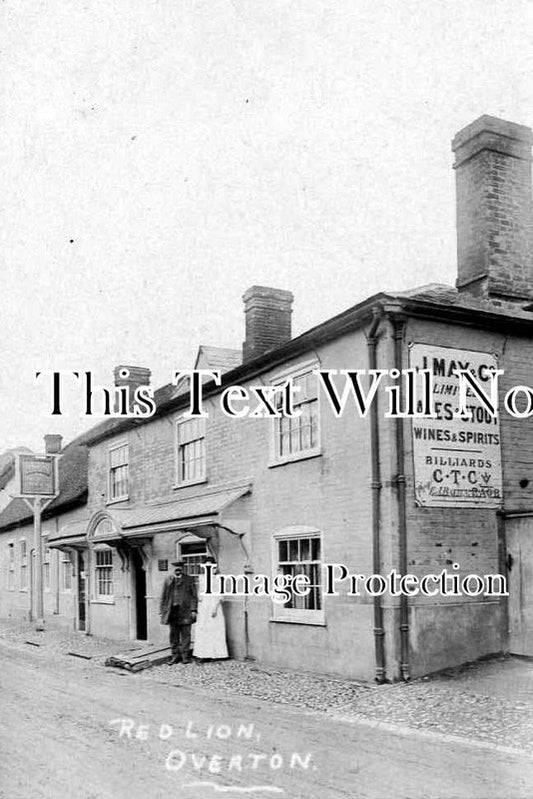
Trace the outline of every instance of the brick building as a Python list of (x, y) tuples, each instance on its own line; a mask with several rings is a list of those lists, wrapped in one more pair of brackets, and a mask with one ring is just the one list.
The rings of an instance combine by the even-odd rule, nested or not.
[[(479, 380), (488, 382), (491, 369), (504, 370), (499, 382), (501, 400), (513, 386), (529, 386), (533, 344), (533, 292), (531, 178), (531, 132), (525, 127), (484, 116), (457, 134), (453, 144), (457, 182), (458, 288), (434, 285), (400, 293), (379, 293), (298, 337), (291, 338), (292, 295), (286, 291), (254, 286), (244, 294), (246, 334), (242, 352), (201, 347), (195, 368), (219, 368), (223, 384), (208, 383), (204, 390), (206, 418), (190, 419), (187, 383), (164, 387), (155, 393), (157, 413), (149, 419), (114, 419), (98, 425), (82, 439), (89, 451), (87, 503), (70, 518), (54, 516), (55, 530), (49, 531), (48, 546), (70, 556), (85, 601), (75, 599), (67, 614), (77, 628), (96, 634), (165, 642), (167, 631), (158, 623), (158, 597), (171, 560), (179, 554), (194, 573), (209, 547), (217, 552), (222, 573), (248, 575), (305, 572), (314, 586), (308, 596), (281, 605), (266, 597), (229, 596), (224, 603), (231, 654), (279, 665), (370, 680), (407, 678), (500, 651), (532, 654), (531, 541), (533, 438), (529, 418), (502, 412), (495, 420), (472, 398), (473, 420), (451, 419), (459, 395), (455, 367), (473, 370)], [(344, 564), (350, 573), (423, 575), (459, 565), (459, 574), (503, 574), (509, 577), (509, 596), (352, 596), (343, 582), (337, 596), (324, 596), (323, 564)], [(345, 380), (342, 370), (427, 368), (433, 373), (436, 419), (385, 415), (393, 393), (380, 389), (365, 418), (357, 414), (352, 397), (337, 415), (315, 372), (329, 370), (340, 395)], [(230, 386), (283, 385), (290, 377), (298, 389), (298, 418), (231, 418), (221, 410), (221, 391)], [(2, 553), (2, 614), (7, 590), (8, 507), (0, 517), (0, 545)], [(131, 385), (147, 385), (149, 371), (129, 367)], [(406, 401), (406, 381), (390, 378), (385, 385), (399, 387), (400, 409)]]

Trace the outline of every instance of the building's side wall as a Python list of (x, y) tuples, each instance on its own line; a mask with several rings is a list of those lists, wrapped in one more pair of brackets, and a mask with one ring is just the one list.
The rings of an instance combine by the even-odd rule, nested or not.
[[(408, 568), (413, 574), (438, 573), (446, 567), (451, 572), (453, 563), (460, 564), (460, 574), (498, 574), (502, 566), (499, 544), (499, 518), (495, 509), (450, 507), (442, 508), (416, 507), (414, 499), (414, 476), (412, 430), (411, 421), (405, 421), (405, 455)], [(444, 597), (440, 595), (432, 598), (420, 596), (409, 598), (409, 630), (411, 675), (415, 676), (478, 658), (505, 649), (507, 629), (505, 598), (471, 597)], [(528, 479), (533, 461), (533, 432), (528, 419), (513, 419), (503, 408), (503, 396), (511, 385), (531, 383), (527, 367), (533, 355), (533, 342), (525, 339), (506, 339), (498, 334), (457, 326), (409, 320), (404, 343), (405, 368), (409, 342), (417, 342), (497, 354), (499, 367), (505, 371), (500, 381), (500, 423), (504, 505), (505, 509), (531, 509), (533, 494), (531, 483), (521, 489), (519, 480)], [(391, 611), (396, 630), (400, 622), (397, 608)], [(397, 535), (392, 524), (391, 539), (397, 546)], [(397, 657), (393, 666), (396, 677), (399, 673), (399, 665)], [(391, 502), (397, 501), (394, 488), (391, 492)]]
[[(0, 531), (0, 618), (26, 621), (30, 618), (31, 604), (33, 599), (33, 610), (35, 615), (35, 596), (32, 586), (35, 582), (34, 530), (33, 524), (27, 524), (11, 530)], [(46, 546), (46, 537), (70, 522), (86, 517), (86, 510), (82, 507), (49, 519), (44, 519), (42, 523), (43, 543), (43, 600), (45, 623), (52, 626), (60, 626), (66, 629), (74, 629), (76, 616), (76, 586), (77, 572), (70, 565), (63, 565), (64, 558), (62, 552), (52, 548), (48, 552)], [(14, 559), (12, 573), (10, 578), (9, 543), (14, 544)], [(22, 560), (22, 550), (21, 543), (26, 542), (26, 561)]]

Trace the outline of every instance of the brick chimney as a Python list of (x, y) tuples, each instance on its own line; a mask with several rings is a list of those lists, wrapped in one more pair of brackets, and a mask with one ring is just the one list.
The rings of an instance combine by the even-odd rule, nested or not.
[(150, 369), (142, 367), (123, 365), (119, 365), (114, 368), (114, 385), (118, 387), (127, 385), (130, 386), (130, 396), (133, 397), (134, 389), (140, 386), (146, 386), (150, 384), (151, 373)]
[(272, 349), (282, 345), (291, 339), (291, 321), (293, 294), (289, 291), (261, 286), (253, 286), (247, 290), (243, 296), (245, 315), (245, 340), (243, 344), (243, 362), (249, 361)]
[(62, 445), (62, 436), (58, 434), (47, 434), (44, 436), (45, 448), (45, 454), (57, 454), (61, 453)]
[(458, 260), (457, 287), (459, 291), (487, 297), (516, 301), (531, 299), (533, 295), (533, 223), (531, 161), (532, 132), (528, 127), (485, 115), (461, 130), (453, 139), (452, 148), (455, 154), (457, 206)]

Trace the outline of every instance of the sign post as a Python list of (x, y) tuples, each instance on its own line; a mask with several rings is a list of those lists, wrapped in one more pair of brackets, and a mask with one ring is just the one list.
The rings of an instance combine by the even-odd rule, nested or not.
[(36, 600), (35, 604), (36, 620), (36, 630), (40, 631), (44, 630), (44, 607), (43, 584), (43, 555), (41, 525), (41, 496), (36, 496), (33, 501), (34, 527), (34, 545), (36, 556), (36, 577), (35, 584)]
[[(16, 496), (24, 500), (32, 510), (34, 519), (35, 581), (35, 601), (36, 631), (44, 631), (43, 561), (42, 528), (41, 520), (42, 512), (59, 493), (58, 467), (59, 455), (55, 454), (37, 455), (20, 453), (18, 457), (17, 464)], [(31, 605), (29, 618), (33, 618)]]

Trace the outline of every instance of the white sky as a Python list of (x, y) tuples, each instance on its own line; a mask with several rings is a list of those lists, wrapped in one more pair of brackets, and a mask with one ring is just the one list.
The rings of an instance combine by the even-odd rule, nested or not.
[(86, 426), (73, 394), (61, 419), (51, 417), (51, 392), (47, 383), (33, 384), (36, 369), (86, 369), (110, 387), (115, 364), (132, 363), (151, 367), (155, 386), (169, 382), (175, 368), (192, 366), (198, 344), (240, 346), (243, 336), (242, 292), (253, 283), (291, 289), (295, 295), (293, 328), (296, 335), (378, 291), (455, 280), (455, 199), (450, 142), (455, 132), (483, 113), (533, 125), (533, 4), (527, 0), (261, 0), (5, 0), (0, 7), (3, 127), (0, 144), (3, 197), (0, 224), (3, 258), (0, 310), (0, 449), (23, 444), (40, 449), (44, 432), (61, 432), (68, 440)]

